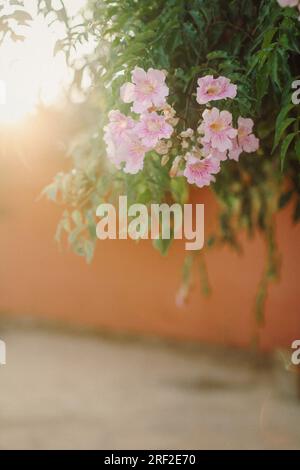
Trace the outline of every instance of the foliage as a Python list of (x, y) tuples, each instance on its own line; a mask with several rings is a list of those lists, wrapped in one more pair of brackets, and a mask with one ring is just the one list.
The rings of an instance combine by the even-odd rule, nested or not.
[[(72, 89), (80, 89), (84, 96), (84, 104), (90, 111), (90, 117), (84, 126), (81, 144), (72, 147), (73, 167), (69, 173), (60, 174), (46, 190), (49, 197), (64, 204), (65, 211), (56, 236), (66, 232), (75, 251), (91, 259), (96, 240), (95, 229), (95, 208), (99, 203), (116, 197), (118, 193), (127, 194), (130, 202), (157, 203), (171, 198), (182, 203), (188, 200), (187, 182), (182, 178), (170, 179), (169, 174), (171, 162), (162, 167), (159, 155), (145, 161), (144, 171), (133, 176), (112, 169), (107, 161), (103, 139), (103, 129), (107, 121), (107, 111), (116, 108), (126, 110), (119, 96), (119, 88), (126, 81), (130, 81), (130, 73), (134, 67), (165, 69), (168, 73), (168, 85), (171, 91), (169, 100), (183, 120), (182, 129), (196, 127), (200, 108), (193, 95), (198, 77), (208, 75), (225, 76), (238, 86), (238, 98), (226, 103), (236, 120), (239, 115), (253, 118), (261, 145), (258, 155), (243, 156), (238, 165), (231, 161), (226, 161), (211, 188), (220, 203), (219, 228), (207, 241), (209, 246), (225, 242), (239, 251), (238, 233), (244, 228), (251, 237), (257, 230), (263, 233), (269, 246), (267, 264), (257, 300), (257, 310), (260, 317), (268, 282), (276, 276), (278, 263), (273, 233), (275, 212), (291, 201), (293, 205), (293, 218), (296, 223), (300, 218), (300, 180), (299, 176), (300, 148), (300, 107), (292, 103), (292, 82), (300, 76), (300, 62), (298, 58), (300, 43), (300, 26), (296, 9), (281, 8), (275, 0), (90, 0), (83, 12), (79, 23), (71, 22), (63, 3), (61, 10), (53, 10), (51, 0), (39, 0), (40, 13), (55, 15), (55, 21), (63, 22), (66, 29), (65, 38), (58, 41), (55, 52), (63, 51), (74, 70), (74, 81)], [(87, 41), (94, 44), (92, 52), (79, 61), (72, 60), (72, 50)], [(90, 79), (90, 87), (84, 87), (85, 76)]]
[(24, 40), (24, 36), (18, 32), (19, 26), (28, 26), (32, 18), (30, 14), (24, 9), (24, 2), (20, 0), (8, 0), (0, 5), (0, 46), (6, 37), (10, 37), (14, 41), (20, 41)]

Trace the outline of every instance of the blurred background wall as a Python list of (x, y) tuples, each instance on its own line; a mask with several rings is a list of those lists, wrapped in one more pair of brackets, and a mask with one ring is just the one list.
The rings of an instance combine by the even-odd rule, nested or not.
[[(54, 235), (62, 210), (44, 198), (39, 199), (40, 192), (68, 162), (55, 143), (71, 132), (71, 124), (58, 114), (40, 112), (36, 117), (16, 127), (2, 127), (0, 137), (1, 156), (0, 169), (0, 310), (1, 314), (59, 321), (72, 325), (90, 326), (117, 331), (176, 338), (180, 340), (197, 340), (211, 343), (249, 347), (258, 339), (260, 348), (268, 350), (283, 346), (290, 347), (291, 341), (300, 336), (299, 293), (300, 261), (299, 243), (300, 227), (293, 227), (288, 209), (280, 214), (277, 221), (277, 236), (282, 259), (281, 279), (271, 285), (267, 301), (265, 326), (259, 328), (255, 322), (254, 302), (258, 284), (264, 267), (265, 243), (258, 237), (251, 241), (243, 240), (244, 254), (240, 256), (228, 248), (206, 251), (209, 279), (214, 291), (209, 298), (204, 298), (195, 272), (195, 282), (186, 305), (179, 309), (174, 302), (180, 283), (184, 251), (182, 243), (176, 242), (166, 259), (153, 249), (150, 242), (116, 241), (99, 242), (93, 262), (89, 265), (66, 248), (62, 252), (54, 241)], [(200, 190), (197, 201), (205, 203), (206, 234), (213, 225), (216, 214), (216, 205), (210, 192)]]

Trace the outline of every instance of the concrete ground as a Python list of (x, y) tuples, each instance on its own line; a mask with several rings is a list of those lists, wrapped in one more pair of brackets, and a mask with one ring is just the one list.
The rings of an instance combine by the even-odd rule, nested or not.
[(300, 449), (300, 405), (297, 401), (280, 396), (274, 384), (274, 379), (269, 368), (236, 351), (226, 352), (217, 352), (170, 346), (157, 342), (132, 341), (27, 328), (23, 329), (7, 328), (0, 331), (0, 338), (5, 340), (7, 348), (7, 365), (0, 367), (0, 449), (289, 449)]

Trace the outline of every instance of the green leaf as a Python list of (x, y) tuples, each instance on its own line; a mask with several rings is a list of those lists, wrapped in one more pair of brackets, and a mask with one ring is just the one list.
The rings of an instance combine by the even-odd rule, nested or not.
[(291, 143), (297, 134), (298, 133), (291, 133), (293, 134), (289, 134), (284, 140), (281, 147), (280, 157), (280, 161), (281, 171), (283, 171), (284, 165), (285, 160), (287, 152)]
[(20, 24), (26, 24), (27, 21), (32, 21), (32, 17), (28, 12), (21, 10), (15, 10), (13, 14), (13, 18)]
[(288, 118), (281, 122), (281, 123), (276, 130), (275, 134), (274, 143), (272, 151), (272, 154), (278, 145), (282, 137), (282, 136), (289, 126), (296, 121), (296, 118)]
[(183, 204), (187, 203), (189, 193), (185, 178), (183, 177), (176, 177), (178, 178), (173, 178), (170, 183), (172, 195), (175, 201), (181, 204)]
[(211, 52), (206, 56), (208, 60), (223, 59), (228, 59), (228, 53), (225, 51), (215, 51)]
[(86, 239), (85, 241), (84, 239), (84, 246), (83, 246), (86, 259), (89, 264), (92, 260), (94, 255), (95, 244), (90, 240)]
[(291, 199), (292, 195), (293, 195), (293, 191), (288, 191), (282, 194), (281, 195), (278, 204), (279, 208), (281, 209), (285, 207)]
[(167, 255), (173, 240), (172, 238), (168, 239), (164, 239), (161, 238), (153, 240), (153, 246), (164, 256), (166, 256)]
[(78, 210), (74, 210), (71, 215), (72, 219), (76, 226), (82, 226), (82, 216), (80, 211)]
[(268, 48), (271, 44), (274, 36), (278, 30), (277, 26), (276, 28), (272, 28), (265, 34), (262, 46), (263, 50), (265, 48)]
[(298, 138), (295, 143), (295, 149), (296, 155), (299, 161), (300, 159), (300, 138)]

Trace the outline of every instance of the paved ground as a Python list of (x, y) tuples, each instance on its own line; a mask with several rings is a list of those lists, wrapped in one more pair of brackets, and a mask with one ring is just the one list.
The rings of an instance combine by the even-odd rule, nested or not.
[(96, 337), (30, 329), (0, 329), (0, 336), (7, 343), (7, 365), (0, 368), (0, 449), (7, 449), (152, 449), (217, 449), (300, 448), (300, 404), (279, 395), (269, 370), (253, 364), (236, 352), (218, 354), (163, 346), (159, 343), (145, 343), (133, 341), (113, 340)]

